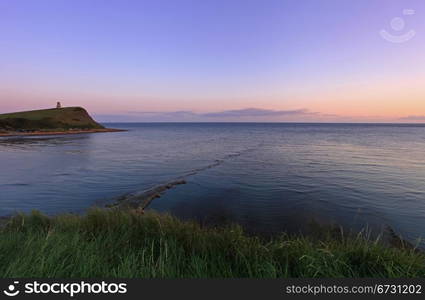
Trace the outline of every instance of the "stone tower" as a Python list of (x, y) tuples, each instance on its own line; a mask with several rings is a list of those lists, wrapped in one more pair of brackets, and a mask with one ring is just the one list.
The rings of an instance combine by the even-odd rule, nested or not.
[(62, 107), (60, 102), (57, 102), (56, 108), (59, 109), (63, 108)]

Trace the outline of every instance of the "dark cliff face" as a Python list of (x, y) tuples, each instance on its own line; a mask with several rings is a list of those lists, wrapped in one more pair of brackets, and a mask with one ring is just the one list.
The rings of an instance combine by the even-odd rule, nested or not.
[(43, 110), (6, 114), (0, 115), (0, 129), (9, 131), (24, 130), (51, 130), (60, 129), (64, 130), (75, 129), (99, 129), (104, 128), (103, 126), (94, 121), (85, 109), (81, 107), (69, 107), (67, 108)]

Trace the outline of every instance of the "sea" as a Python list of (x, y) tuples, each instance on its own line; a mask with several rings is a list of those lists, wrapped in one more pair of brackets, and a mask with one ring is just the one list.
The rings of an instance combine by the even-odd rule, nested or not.
[(104, 126), (128, 130), (124, 132), (34, 137), (0, 137), (0, 216), (8, 216), (16, 213), (37, 210), (49, 215), (68, 213), (82, 214), (91, 207), (111, 204), (124, 195), (140, 193), (179, 179), (185, 180), (186, 184), (173, 186), (151, 202), (147, 209), (171, 214), (183, 219), (194, 220), (206, 225), (239, 224), (248, 232), (271, 235), (287, 232), (305, 232), (316, 226), (335, 226), (346, 231), (378, 231), (390, 228), (410, 242), (421, 247), (425, 245), (421, 238), (425, 238), (425, 125), (411, 124), (332, 124), (286, 123), (117, 123)]

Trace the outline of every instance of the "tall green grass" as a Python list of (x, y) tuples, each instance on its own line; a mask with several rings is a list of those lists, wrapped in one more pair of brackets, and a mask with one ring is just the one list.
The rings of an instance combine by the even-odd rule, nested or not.
[(173, 217), (150, 212), (142, 215), (130, 211), (97, 209), (93, 209), (83, 216), (63, 215), (49, 218), (37, 212), (27, 215), (19, 215), (11, 219), (0, 231), (0, 277), (125, 277), (166, 278), (209, 278), (242, 277), (265, 278), (288, 277), (425, 277), (425, 256), (412, 250), (389, 248), (385, 247), (378, 242), (369, 241), (360, 235), (356, 237), (340, 237), (324, 236), (320, 241), (306, 237), (293, 237), (285, 235), (267, 242), (259, 238), (245, 235), (240, 227), (212, 228), (203, 228), (194, 222), (182, 222)]

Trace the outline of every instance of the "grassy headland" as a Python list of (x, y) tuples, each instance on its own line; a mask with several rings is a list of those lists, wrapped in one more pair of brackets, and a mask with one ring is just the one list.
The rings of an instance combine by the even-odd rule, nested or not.
[(68, 130), (72, 128), (79, 129), (102, 129), (104, 127), (93, 120), (84, 108), (78, 107), (67, 107), (67, 108), (39, 110), (4, 114), (0, 114), (0, 128), (14, 130), (41, 130), (46, 129), (55, 130), (59, 129)]
[(270, 241), (265, 241), (259, 238), (245, 235), (240, 227), (235, 226), (223, 228), (203, 228), (194, 222), (184, 222), (170, 216), (148, 212), (142, 215), (135, 210), (105, 209), (92, 209), (85, 216), (67, 215), (48, 217), (36, 212), (29, 215), (19, 215), (12, 218), (0, 229), (0, 277), (133, 277), (156, 278), (239, 278), (243, 277), (262, 278), (291, 277), (425, 277), (425, 255), (409, 249), (400, 249), (385, 247), (380, 242), (367, 240), (362, 236), (349, 237), (325, 235), (319, 240), (306, 237), (283, 235)]
[(29, 111), (4, 114), (0, 114), (0, 135), (4, 136), (15, 135), (33, 135), (56, 134), (83, 133), (88, 132), (98, 132), (121, 131), (119, 130), (108, 129), (95, 121), (93, 119), (83, 107), (67, 107), (65, 108), (49, 109)]

